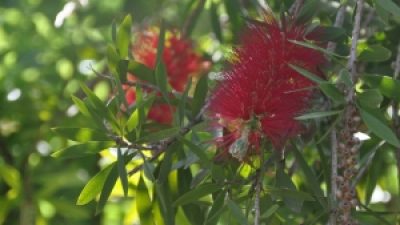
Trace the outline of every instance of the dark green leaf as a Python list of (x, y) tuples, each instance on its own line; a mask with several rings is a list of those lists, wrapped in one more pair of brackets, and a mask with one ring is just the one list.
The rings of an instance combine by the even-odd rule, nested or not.
[(280, 165), (276, 173), (276, 189), (271, 190), (267, 190), (270, 192), (274, 194), (276, 194), (283, 197), (283, 199), (284, 203), (287, 207), (295, 212), (300, 212), (303, 205), (303, 201), (304, 201), (298, 193), (295, 186), (292, 181), (290, 177), (284, 172), (282, 167)]
[(305, 24), (303, 23), (309, 22), (310, 19), (313, 18), (313, 17), (318, 10), (320, 2), (316, 0), (308, 0), (308, 2), (307, 0), (302, 8), (301, 6), (301, 9), (296, 19), (296, 22), (300, 24)]
[(208, 90), (208, 76), (202, 76), (198, 82), (196, 86), (195, 92), (193, 98), (192, 112), (194, 117), (199, 113), (203, 106), (204, 105)]
[(171, 198), (171, 194), (169, 190), (168, 184), (162, 184), (158, 182), (156, 182), (154, 186), (155, 186), (155, 196), (160, 204), (161, 207), (160, 207), (164, 222), (167, 225), (174, 225), (175, 211), (173, 207), (170, 206), (172, 205)]
[(74, 96), (72, 96), (72, 99), (74, 103), (78, 108), (80, 112), (84, 115), (88, 117), (90, 117), (90, 114), (88, 109), (85, 103), (86, 102), (84, 102), (80, 99)]
[(361, 93), (357, 94), (357, 99), (358, 101), (363, 107), (376, 108), (380, 105), (383, 100), (383, 97), (379, 91), (380, 90), (374, 89), (367, 89), (369, 90), (365, 90)]
[(342, 69), (339, 73), (339, 80), (344, 83), (347, 87), (353, 88), (353, 81), (351, 80), (351, 76), (348, 70), (346, 69)]
[(307, 183), (309, 187), (313, 192), (314, 196), (315, 196), (322, 207), (327, 208), (327, 204), (324, 198), (324, 194), (317, 179), (317, 177), (315, 173), (312, 169), (307, 163), (302, 153), (298, 150), (297, 146), (293, 143), (293, 152), (299, 165), (303, 172), (307, 181), (306, 183)]
[(118, 48), (121, 59), (127, 59), (128, 57), (129, 48), (131, 31), (132, 25), (132, 19), (130, 15), (127, 15), (119, 26), (116, 40), (116, 44)]
[(399, 17), (400, 13), (400, 7), (391, 0), (375, 0), (376, 5), (377, 5), (388, 12), (397, 17)]
[(338, 27), (334, 27), (330, 26), (328, 27), (321, 27), (322, 31), (321, 32), (322, 36), (321, 34), (320, 40), (327, 41), (332, 41), (337, 40), (341, 38), (345, 37), (345, 29)]
[(278, 210), (280, 206), (278, 204), (274, 204), (261, 215), (262, 218), (268, 218), (272, 215)]
[(328, 97), (332, 99), (334, 101), (338, 103), (344, 103), (345, 101), (345, 99), (343, 95), (337, 88), (334, 84), (327, 82), (323, 82), (325, 83), (321, 83), (320, 86), (321, 91)]
[(167, 81), (167, 72), (164, 64), (161, 60), (156, 66), (155, 73), (156, 83), (159, 88), (164, 95), (166, 95), (167, 91), (168, 82)]
[(213, 225), (217, 224), (219, 218), (222, 213), (225, 209), (224, 205), (226, 193), (223, 191), (216, 195), (216, 197), (207, 216), (206, 223), (204, 224), (209, 225)]
[(376, 135), (391, 144), (397, 147), (400, 147), (400, 142), (392, 130), (384, 123), (380, 120), (375, 117), (375, 116), (364, 109), (360, 108), (361, 117), (366, 124), (369, 129)]
[(130, 60), (128, 64), (128, 72), (143, 81), (146, 81), (150, 83), (155, 85), (156, 83), (155, 76), (153, 70), (142, 64), (134, 61)]
[(298, 45), (318, 51), (330, 56), (334, 56), (340, 58), (347, 58), (346, 56), (342, 56), (329, 51), (323, 48), (313, 44), (306, 42), (294, 40), (290, 40), (288, 41)]
[(211, 2), (210, 12), (211, 24), (212, 28), (216, 38), (217, 38), (220, 43), (224, 42), (223, 41), (222, 31), (217, 8), (218, 7), (217, 3), (213, 2)]
[(88, 181), (85, 186), (81, 192), (79, 196), (76, 204), (79, 205), (84, 205), (88, 203), (94, 199), (102, 190), (105, 182), (108, 176), (114, 165), (115, 164), (112, 164), (103, 169)]
[(169, 146), (166, 150), (164, 154), (164, 157), (161, 163), (160, 168), (159, 175), (157, 179), (159, 183), (165, 183), (171, 170), (173, 157), (174, 153), (178, 150), (177, 149), (182, 147), (180, 143), (181, 142), (175, 142), (175, 143)]
[(178, 108), (178, 112), (179, 118), (178, 117), (179, 125), (182, 127), (184, 124), (184, 120), (186, 112), (187, 103), (187, 99), (189, 94), (189, 92), (192, 86), (192, 78), (191, 76), (188, 80), (187, 85), (186, 83), (185, 89), (181, 96)]
[(139, 110), (137, 109), (135, 110), (134, 110), (132, 114), (130, 116), (128, 120), (126, 126), (127, 124), (127, 128), (128, 132), (130, 132), (138, 126), (139, 122)]
[(138, 141), (142, 142), (146, 142), (159, 141), (167, 138), (172, 137), (180, 133), (180, 128), (168, 128), (170, 129), (166, 129), (159, 131), (151, 133), (150, 134), (143, 137)]
[(206, 183), (208, 184), (203, 184), (192, 190), (184, 194), (176, 200), (173, 204), (174, 206), (183, 205), (190, 203), (199, 199), (201, 199), (200, 198), (213, 193), (221, 189), (221, 185), (216, 184), (212, 183)]
[(358, 58), (358, 60), (366, 62), (381, 62), (390, 59), (391, 55), (391, 51), (380, 45), (373, 45), (368, 47), (362, 51)]
[(52, 131), (56, 132), (58, 134), (67, 138), (71, 140), (80, 142), (95, 141), (111, 141), (112, 139), (107, 134), (100, 130), (98, 130), (87, 128), (72, 128), (62, 127), (58, 127), (56, 128), (52, 128)]
[(116, 164), (111, 164), (113, 165), (111, 171), (110, 171), (104, 184), (103, 187), (102, 192), (101, 190), (99, 201), (96, 208), (96, 214), (100, 213), (103, 209), (114, 187), (117, 181), (118, 175), (118, 168), (114, 165)]
[(248, 224), (246, 217), (243, 212), (239, 206), (239, 205), (232, 201), (233, 200), (228, 199), (227, 201), (227, 205), (231, 212), (232, 217), (234, 217), (237, 222), (242, 225), (244, 225)]
[(118, 174), (120, 179), (124, 194), (125, 198), (128, 194), (128, 176), (125, 165), (125, 157), (122, 153), (122, 151), (118, 146), (117, 151), (117, 156)]
[(152, 204), (148, 191), (147, 187), (142, 176), (140, 176), (138, 184), (136, 191), (136, 197), (135, 202), (136, 200), (136, 206), (139, 216), (140, 220), (140, 224), (147, 225), (154, 225), (153, 221), (152, 208)]
[(333, 111), (317, 112), (314, 112), (308, 113), (294, 118), (297, 120), (307, 120), (311, 119), (322, 118), (324, 117), (336, 115), (342, 112), (342, 110), (337, 110)]
[(400, 101), (400, 81), (398, 80), (394, 80), (392, 77), (379, 75), (371, 74), (367, 74), (362, 76), (362, 79), (372, 88), (379, 88), (380, 92), (385, 96), (389, 98), (391, 98), (397, 101)]
[(302, 68), (292, 64), (289, 64), (290, 67), (299, 73), (312, 81), (317, 82), (315, 83), (320, 84), (324, 82), (326, 81), (324, 80), (318, 76)]
[(199, 157), (200, 161), (205, 164), (206, 167), (208, 167), (212, 166), (212, 164), (210, 160), (207, 156), (204, 149), (200, 148), (199, 146), (194, 144), (190, 141), (182, 138), (183, 139), (180, 139), (189, 149), (191, 151), (198, 157)]
[(115, 146), (115, 142), (86, 142), (88, 143), (74, 145), (55, 152), (52, 155), (53, 157), (66, 159), (67, 158), (75, 158), (89, 156), (100, 152), (110, 147)]

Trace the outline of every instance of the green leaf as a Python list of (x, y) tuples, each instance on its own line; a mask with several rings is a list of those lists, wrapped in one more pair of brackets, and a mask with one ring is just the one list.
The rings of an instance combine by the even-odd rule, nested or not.
[(155, 73), (156, 83), (159, 88), (164, 95), (166, 95), (167, 91), (168, 84), (167, 79), (168, 76), (167, 73), (165, 66), (165, 65), (161, 60), (156, 66)]
[(314, 112), (308, 113), (294, 118), (297, 120), (306, 120), (320, 118), (336, 115), (342, 112), (342, 110), (336, 110), (332, 111), (318, 112)]
[(78, 108), (80, 112), (84, 115), (88, 117), (90, 117), (90, 114), (88, 109), (85, 103), (80, 99), (72, 95), (72, 99), (74, 103)]
[(339, 81), (343, 82), (347, 87), (353, 88), (353, 82), (351, 78), (351, 76), (348, 70), (346, 69), (342, 69), (339, 73)]
[(154, 194), (160, 204), (161, 207), (160, 207), (164, 222), (167, 225), (174, 225), (175, 209), (174, 207), (171, 207), (172, 202), (171, 201), (171, 195), (168, 184), (165, 183), (163, 184), (156, 182), (154, 186), (155, 190)]
[(399, 17), (400, 13), (400, 7), (391, 0), (375, 0), (375, 4), (382, 8), (383, 9), (390, 13), (394, 16)]
[(246, 217), (240, 207), (236, 203), (229, 199), (227, 201), (227, 205), (229, 209), (231, 212), (232, 217), (234, 217), (239, 224), (244, 225), (248, 224), (247, 218)]
[(241, 13), (240, 2), (237, 0), (224, 0), (225, 8), (229, 18), (229, 22), (231, 23), (231, 27), (234, 38), (235, 37), (239, 36), (238, 34), (240, 33), (242, 24), (243, 21), (241, 20), (242, 16)]
[(106, 180), (108, 176), (114, 165), (115, 164), (112, 164), (103, 169), (88, 181), (85, 186), (81, 192), (79, 196), (76, 204), (79, 205), (84, 205), (88, 203), (94, 199), (102, 190)]
[(395, 80), (391, 77), (387, 76), (372, 74), (367, 74), (360, 77), (372, 88), (378, 88), (383, 95), (394, 100), (399, 101), (400, 101), (400, 82), (399, 80)]
[(159, 183), (164, 183), (168, 180), (167, 179), (172, 167), (172, 162), (174, 153), (178, 150), (177, 149), (182, 147), (180, 142), (175, 142), (167, 148), (164, 154), (164, 157), (160, 165), (160, 167), (159, 174), (157, 179)]
[(109, 66), (111, 71), (115, 71), (117, 68), (118, 63), (120, 59), (120, 56), (119, 56), (117, 51), (113, 45), (107, 45), (107, 54), (108, 66)]
[(315, 50), (323, 53), (330, 56), (334, 56), (340, 58), (347, 58), (347, 56), (342, 56), (329, 51), (323, 48), (313, 44), (306, 42), (294, 40), (288, 40), (289, 42), (308, 48), (313, 49)]
[(201, 148), (197, 145), (196, 145), (190, 141), (186, 139), (182, 138), (179, 140), (186, 145), (189, 149), (191, 151), (198, 157), (199, 157), (200, 161), (207, 167), (211, 167), (212, 165), (211, 161), (210, 160), (205, 152), (205, 150)]
[(101, 117), (99, 118), (104, 118), (108, 120), (114, 127), (115, 129), (119, 130), (118, 128), (119, 126), (117, 121), (115, 117), (111, 112), (99, 98), (85, 85), (81, 83), (81, 87), (83, 91), (84, 91), (88, 98), (90, 103), (93, 108), (94, 113)]
[(369, 90), (365, 90), (361, 93), (357, 94), (357, 99), (358, 101), (363, 107), (376, 108), (380, 105), (383, 100), (383, 97), (378, 89), (367, 89)]
[(58, 134), (69, 139), (70, 140), (81, 142), (94, 141), (110, 141), (113, 139), (110, 137), (104, 132), (100, 130), (97, 130), (89, 128), (82, 128), (62, 127), (56, 127), (51, 130)]
[(130, 60), (128, 64), (128, 72), (143, 81), (146, 81), (150, 83), (155, 85), (156, 83), (155, 76), (153, 70), (142, 64), (134, 61)]
[(161, 21), (160, 29), (159, 34), (157, 46), (156, 62), (155, 65), (157, 65), (163, 62), (163, 55), (164, 47), (165, 43), (166, 29), (164, 21)]
[(177, 199), (173, 204), (174, 206), (183, 205), (190, 203), (199, 199), (200, 198), (213, 193), (221, 189), (221, 185), (212, 183), (206, 183), (208, 184), (203, 184), (192, 190), (184, 194)]
[(106, 180), (103, 186), (103, 188), (100, 194), (100, 196), (96, 209), (96, 214), (99, 214), (103, 209), (114, 187), (117, 181), (118, 175), (118, 169), (115, 165), (115, 163), (111, 164), (113, 165), (111, 170), (108, 175)]
[(322, 30), (320, 40), (327, 41), (334, 41), (339, 39), (345, 37), (346, 33), (345, 34), (345, 29), (339, 27), (327, 26), (325, 27), (320, 27)]
[(305, 1), (305, 3), (303, 7), (302, 6), (297, 16), (296, 21), (297, 23), (302, 24), (309, 22), (310, 19), (315, 15), (316, 11), (318, 11), (320, 3), (319, 1), (315, 0), (307, 0), (309, 1)]
[(275, 204), (273, 205), (264, 212), (261, 216), (263, 218), (268, 218), (272, 215), (278, 210), (280, 206), (277, 204)]
[(282, 166), (279, 166), (277, 171), (276, 174), (276, 189), (269, 189), (268, 192), (270, 192), (274, 194), (276, 194), (283, 197), (284, 204), (290, 209), (295, 212), (300, 212), (303, 205), (304, 200), (301, 197), (299, 193), (298, 195), (296, 188), (291, 179), (283, 170)]
[(118, 29), (117, 37), (116, 38), (116, 44), (119, 51), (120, 57), (123, 59), (127, 59), (128, 57), (129, 48), (130, 42), (131, 33), (132, 23), (132, 17), (129, 15), (127, 15), (124, 19), (122, 23), (120, 25)]
[(221, 26), (220, 22), (217, 7), (219, 6), (213, 1), (211, 2), (210, 13), (211, 25), (216, 38), (217, 38), (220, 43), (223, 43), (223, 38)]
[(154, 225), (153, 221), (152, 208), (152, 204), (147, 187), (142, 176), (140, 176), (138, 184), (136, 191), (136, 200), (135, 198), (136, 206), (140, 220), (140, 224), (147, 225)]
[(128, 132), (130, 132), (138, 126), (139, 122), (139, 111), (140, 110), (136, 109), (131, 114), (128, 120), (126, 125), (127, 125)]
[(321, 91), (328, 97), (332, 99), (334, 101), (340, 104), (345, 102), (345, 99), (343, 95), (337, 88), (334, 84), (327, 82), (323, 82), (325, 83), (321, 83), (320, 86)]
[(218, 220), (222, 213), (225, 209), (224, 202), (225, 204), (225, 200), (226, 192), (223, 191), (216, 195), (216, 197), (207, 216), (206, 223), (204, 224), (209, 225), (215, 225), (218, 221)]
[(300, 167), (304, 174), (307, 182), (306, 183), (311, 190), (312, 190), (314, 195), (323, 208), (327, 209), (327, 204), (324, 198), (324, 194), (317, 179), (317, 177), (315, 173), (312, 168), (308, 165), (305, 159), (294, 143), (293, 144), (293, 152), (298, 163), (299, 163)]
[(178, 114), (179, 118), (178, 117), (179, 124), (182, 128), (184, 124), (184, 120), (186, 112), (187, 104), (187, 100), (189, 93), (190, 89), (191, 91), (192, 81), (192, 77), (190, 77), (187, 82), (184, 92), (183, 92), (179, 102), (178, 110)]
[(384, 123), (380, 120), (375, 117), (375, 116), (364, 109), (360, 108), (361, 117), (366, 124), (369, 129), (376, 135), (391, 144), (397, 147), (400, 147), (400, 142), (392, 130)]
[(312, 81), (317, 82), (315, 83), (320, 84), (326, 81), (324, 80), (318, 76), (302, 68), (292, 64), (289, 64), (289, 68), (290, 67), (299, 73)]
[(180, 133), (180, 128), (178, 128), (174, 127), (176, 128), (171, 128), (151, 133), (150, 134), (143, 137), (137, 142), (146, 142), (159, 141), (167, 138), (172, 137)]
[(89, 156), (100, 152), (113, 146), (115, 146), (115, 142), (86, 142), (88, 143), (79, 144), (71, 146), (55, 152), (52, 155), (53, 157), (65, 159), (70, 158), (75, 158)]
[(207, 77), (206, 75), (201, 77), (196, 86), (196, 87), (193, 98), (192, 113), (193, 111), (192, 115), (195, 117), (199, 113), (203, 106), (204, 105), (208, 90), (208, 75)]
[(124, 194), (125, 198), (128, 194), (128, 176), (125, 165), (125, 157), (122, 153), (121, 147), (120, 149), (118, 146), (117, 151), (117, 156), (118, 174), (120, 179)]
[(391, 55), (391, 51), (388, 49), (380, 45), (373, 45), (368, 47), (362, 51), (358, 58), (359, 61), (370, 62), (381, 62), (390, 59)]

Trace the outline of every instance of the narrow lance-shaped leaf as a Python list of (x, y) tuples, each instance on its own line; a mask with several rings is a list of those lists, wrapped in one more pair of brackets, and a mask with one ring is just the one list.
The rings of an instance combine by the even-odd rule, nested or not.
[(295, 65), (289, 64), (290, 67), (302, 75), (311, 80), (317, 83), (317, 84), (321, 84), (322, 83), (326, 81), (311, 72), (307, 71), (307, 70), (302, 68)]
[(125, 198), (128, 194), (128, 177), (125, 165), (125, 157), (122, 153), (121, 147), (120, 149), (118, 146), (117, 151), (117, 156), (118, 174), (120, 179), (124, 194)]
[(306, 120), (313, 119), (322, 118), (330, 116), (336, 115), (342, 112), (342, 110), (336, 110), (332, 111), (318, 112), (314, 112), (308, 113), (294, 118), (297, 120)]
[(127, 59), (129, 50), (130, 39), (132, 23), (132, 17), (129, 15), (127, 15), (124, 19), (122, 23), (120, 25), (117, 32), (116, 43), (121, 59)]
[(112, 164), (103, 169), (88, 181), (85, 186), (81, 192), (79, 196), (76, 204), (79, 205), (84, 205), (88, 203), (94, 199), (102, 190), (105, 182), (108, 176), (114, 165), (115, 164)]
[(196, 188), (184, 194), (176, 200), (173, 204), (175, 206), (187, 204), (194, 201), (198, 200), (200, 198), (215, 192), (219, 190), (221, 187), (219, 184), (209, 183), (198, 186), (197, 188)]
[(197, 84), (193, 98), (193, 104), (192, 106), (193, 114), (194, 118), (199, 113), (203, 106), (204, 106), (208, 90), (208, 76), (203, 76), (199, 81)]
[(100, 130), (97, 130), (89, 128), (83, 128), (63, 127), (55, 127), (57, 128), (52, 128), (52, 131), (71, 140), (80, 142), (95, 141), (112, 141), (112, 138), (110, 137), (104, 132)]
[(139, 216), (140, 220), (140, 224), (147, 225), (154, 225), (153, 221), (152, 208), (152, 204), (147, 187), (142, 176), (140, 176), (138, 184), (136, 191), (136, 198), (135, 203), (136, 201), (136, 206)]
[(89, 142), (81, 144), (74, 145), (55, 152), (52, 155), (53, 157), (66, 159), (69, 158), (76, 158), (88, 156), (98, 153), (106, 149), (115, 145), (115, 142), (111, 141), (107, 142)]
[(397, 147), (400, 147), (400, 142), (392, 130), (385, 124), (380, 120), (376, 118), (365, 110), (361, 108), (360, 109), (361, 117), (366, 124), (369, 129), (376, 135), (391, 144)]

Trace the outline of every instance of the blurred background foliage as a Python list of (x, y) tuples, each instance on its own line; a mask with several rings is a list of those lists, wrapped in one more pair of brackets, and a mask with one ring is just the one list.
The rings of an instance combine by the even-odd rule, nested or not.
[[(71, 99), (72, 94), (83, 97), (79, 84), (83, 81), (103, 100), (108, 99), (111, 89), (110, 84), (103, 78), (96, 75), (93, 71), (106, 71), (107, 44), (111, 42), (111, 24), (115, 21), (119, 22), (128, 14), (133, 16), (134, 30), (150, 25), (158, 25), (161, 18), (165, 19), (168, 27), (178, 29), (187, 26), (199, 52), (213, 62), (210, 77), (223, 67), (232, 47), (236, 44), (246, 17), (259, 18), (259, 0), (208, 0), (193, 24), (186, 24), (200, 0), (114, 0), (110, 1), (90, 0), (63, 1), (29, 0), (0, 0), (0, 7), (0, 224), (10, 225), (85, 224), (135, 224), (137, 217), (133, 210), (136, 206), (132, 198), (122, 198), (122, 190), (118, 185), (102, 213), (95, 215), (95, 202), (81, 207), (74, 204), (85, 184), (110, 160), (114, 160), (112, 155), (60, 160), (50, 157), (51, 153), (72, 143), (53, 133), (49, 128), (64, 126), (82, 127), (87, 125), (86, 120), (78, 111)], [(360, 212), (357, 216), (365, 224), (381, 224), (382, 220), (394, 225), (399, 218), (398, 213), (400, 206), (397, 168), (392, 146), (385, 144), (376, 151), (375, 147), (381, 140), (373, 135), (362, 147), (362, 160), (371, 154), (375, 156), (366, 176), (362, 179), (358, 188), (360, 198), (370, 208), (383, 213)], [(360, 49), (377, 43), (392, 51), (387, 60), (365, 64), (365, 72), (391, 75), (393, 71), (391, 65), (395, 58), (400, 29), (391, 16), (382, 11), (372, 15), (371, 22), (365, 31)], [(314, 215), (319, 205), (305, 201), (303, 216), (284, 207), (278, 209), (273, 198), (266, 197), (263, 201), (263, 209), (270, 209), (266, 213), (275, 214), (270, 224), (295, 224), (318, 221), (320, 215)], [(329, 143), (322, 142), (304, 150), (304, 157), (317, 176), (323, 190), (327, 190), (329, 176), (328, 172)], [(325, 25), (332, 25), (338, 5), (338, 1), (320, 1), (318, 10), (311, 13), (315, 21)], [(344, 33), (339, 39), (338, 54), (344, 55), (348, 53), (348, 37), (351, 33), (352, 23), (349, 9), (345, 20)], [(292, 179), (300, 191), (310, 190), (307, 176), (293, 166)], [(293, 1), (268, 0), (274, 12), (288, 9)], [(221, 221), (231, 221), (229, 213), (222, 215)], [(187, 217), (181, 217), (178, 224), (188, 224)], [(290, 154), (286, 164), (291, 165), (295, 157)], [(216, 167), (213, 176), (218, 176), (220, 167)], [(388, 105), (389, 100), (385, 98), (382, 109)], [(236, 205), (228, 204), (233, 213)], [(202, 214), (206, 205), (200, 205)], [(230, 174), (222, 172), (222, 177)], [(139, 178), (133, 177), (136, 184)], [(368, 1), (372, 6), (375, 1)], [(141, 187), (132, 186), (133, 190)], [(184, 169), (178, 173), (186, 173)], [(327, 124), (317, 123), (322, 126)]]

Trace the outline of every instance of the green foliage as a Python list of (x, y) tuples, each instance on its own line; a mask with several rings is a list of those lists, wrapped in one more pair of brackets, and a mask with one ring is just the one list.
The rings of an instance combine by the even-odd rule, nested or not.
[[(286, 144), (287, 152), (282, 161), (269, 145), (263, 146), (264, 153), (239, 162), (229, 155), (225, 161), (218, 161), (220, 151), (214, 142), (216, 133), (204, 110), (212, 88), (216, 82), (212, 75), (224, 68), (228, 59), (227, 49), (236, 47), (247, 19), (263, 20), (261, 1), (217, 0), (204, 1), (184, 0), (179, 2), (168, 0), (129, 1), (121, 0), (106, 2), (86, 1), (17, 1), (5, 0), (0, 3), (0, 95), (2, 102), (0, 117), (0, 224), (14, 225), (29, 221), (26, 225), (36, 224), (167, 224), (207, 225), (228, 224), (252, 224), (255, 219), (254, 209), (255, 185), (261, 170), (262, 188), (260, 202), (262, 224), (326, 224), (333, 203), (330, 194), (330, 144), (326, 137), (342, 116), (348, 99), (341, 89), (341, 84), (356, 91), (356, 99), (362, 122), (360, 130), (369, 135), (370, 139), (362, 143), (358, 167), (364, 171), (357, 186), (357, 193), (363, 206), (355, 212), (362, 224), (380, 223), (395, 224), (399, 218), (392, 214), (399, 209), (399, 185), (392, 180), (398, 178), (393, 152), (400, 144), (394, 125), (391, 104), (400, 102), (400, 81), (392, 76), (391, 64), (395, 59), (399, 33), (399, 4), (391, 0), (369, 1), (369, 7), (377, 13), (362, 35), (362, 47), (358, 49), (358, 61), (363, 69), (360, 82), (353, 83), (346, 65), (352, 26), (351, 15), (347, 14), (344, 28), (333, 27), (336, 9), (327, 1), (306, 0), (296, 19), (298, 23), (314, 21), (307, 29), (313, 30), (317, 24), (323, 24), (321, 39), (338, 43), (338, 52), (329, 52), (318, 43), (291, 41), (296, 44), (322, 52), (331, 63), (320, 69), (324, 76), (313, 74), (299, 65), (288, 65), (293, 69), (314, 82), (316, 92), (315, 107), (294, 118), (303, 122), (309, 133)], [(193, 49), (213, 63), (211, 68), (191, 77), (182, 93), (172, 91), (167, 66), (163, 59), (170, 28), (184, 31), (184, 35), (193, 40)], [(143, 26), (159, 27), (160, 37), (157, 44), (154, 67), (150, 68), (133, 57), (130, 47)], [(158, 104), (173, 105), (174, 124), (160, 124), (146, 119), (153, 106)], [(275, 16), (286, 13), (294, 1), (272, 1), (267, 1)], [(380, 189), (391, 196), (390, 202), (374, 200), (374, 193)], [(127, 87), (135, 90), (135, 104), (128, 105), (125, 95)], [(134, 74), (139, 80), (127, 82), (127, 74)], [(328, 111), (318, 103), (330, 101), (331, 107)], [(71, 15), (66, 13), (73, 4)]]

